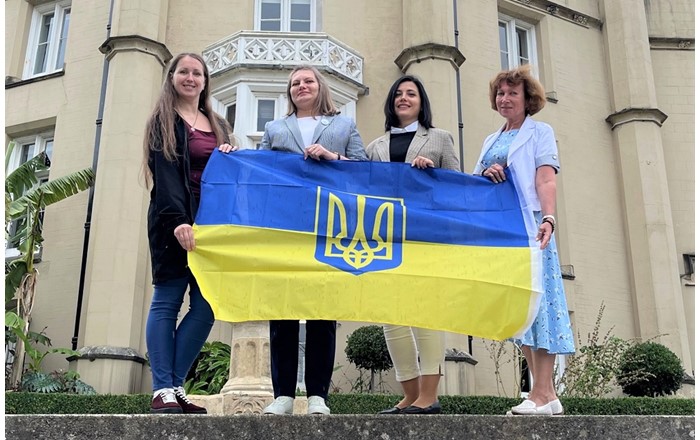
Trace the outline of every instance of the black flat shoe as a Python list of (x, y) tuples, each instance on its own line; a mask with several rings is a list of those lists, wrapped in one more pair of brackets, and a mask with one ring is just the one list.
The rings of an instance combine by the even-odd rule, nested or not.
[(438, 401), (425, 408), (418, 407), (412, 405), (402, 410), (401, 414), (441, 414), (441, 407), (439, 401)]
[(403, 412), (406, 408), (400, 408), (395, 406), (388, 409), (383, 410), (378, 413), (379, 414), (387, 415), (402, 414)]

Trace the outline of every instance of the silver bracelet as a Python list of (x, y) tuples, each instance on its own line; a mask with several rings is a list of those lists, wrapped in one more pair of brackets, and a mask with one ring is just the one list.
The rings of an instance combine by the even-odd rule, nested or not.
[(544, 220), (546, 219), (550, 219), (552, 222), (554, 227), (555, 225), (556, 227), (556, 222), (557, 224), (555, 217), (552, 215), (545, 215), (543, 216), (542, 217), (542, 222), (546, 221)]

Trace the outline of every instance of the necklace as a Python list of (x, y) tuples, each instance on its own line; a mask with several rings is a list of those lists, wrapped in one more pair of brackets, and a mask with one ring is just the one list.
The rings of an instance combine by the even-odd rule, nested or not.
[(191, 126), (190, 129), (191, 132), (195, 132), (196, 130), (195, 126), (198, 118), (199, 112), (199, 110), (197, 110), (194, 122)]
[(191, 124), (189, 124), (189, 123), (184, 116), (180, 111), (176, 109), (176, 111), (185, 122), (189, 125), (190, 125), (190, 130), (191, 132), (195, 132), (196, 130), (195, 126), (198, 119), (199, 114), (199, 110), (197, 109), (195, 116), (194, 122)]

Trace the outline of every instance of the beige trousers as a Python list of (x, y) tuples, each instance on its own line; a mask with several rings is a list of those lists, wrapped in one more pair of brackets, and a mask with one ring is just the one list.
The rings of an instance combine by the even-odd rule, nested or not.
[(441, 374), (441, 365), (444, 360), (445, 346), (444, 332), (440, 331), (413, 327), (384, 324), (384, 334), (388, 349), (395, 369), (397, 381), (402, 382), (413, 379), (422, 375), (432, 375)]

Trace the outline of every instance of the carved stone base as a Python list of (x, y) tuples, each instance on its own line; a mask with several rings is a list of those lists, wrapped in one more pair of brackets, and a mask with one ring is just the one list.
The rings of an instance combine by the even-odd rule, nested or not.
[[(188, 395), (188, 398), (195, 404), (205, 407), (210, 415), (228, 415), (251, 414), (262, 414), (265, 407), (274, 400), (272, 393), (234, 393), (219, 394), (207, 396), (199, 395)], [(293, 412), (295, 414), (306, 414), (308, 407), (307, 397), (301, 396), (295, 398)]]
[(262, 414), (265, 407), (273, 401), (273, 395), (270, 393), (263, 392), (261, 393), (248, 393), (244, 394), (240, 393), (228, 393), (223, 395), (223, 410), (225, 415), (254, 414)]

